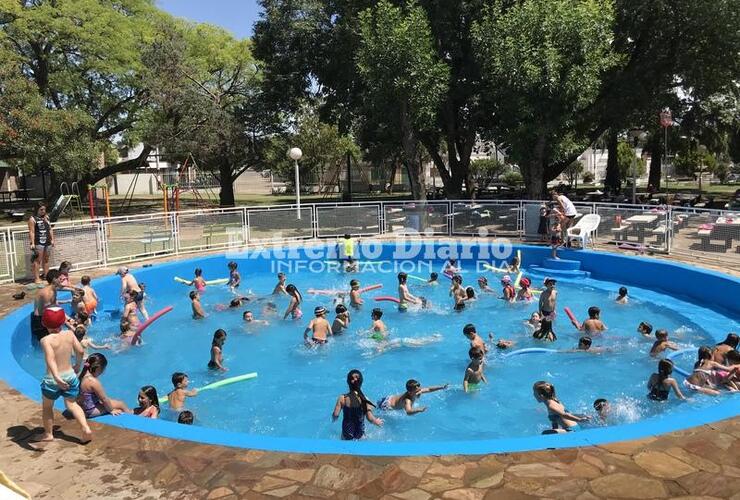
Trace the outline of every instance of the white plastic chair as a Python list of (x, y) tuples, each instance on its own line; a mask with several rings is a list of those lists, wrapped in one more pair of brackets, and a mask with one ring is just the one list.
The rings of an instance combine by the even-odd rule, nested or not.
[(590, 241), (593, 245), (593, 240), (592, 236), (595, 232), (599, 225), (601, 220), (601, 216), (597, 214), (587, 214), (580, 218), (580, 219), (575, 226), (568, 228), (566, 237), (568, 244), (572, 239), (581, 240), (581, 248), (586, 248), (587, 242)]

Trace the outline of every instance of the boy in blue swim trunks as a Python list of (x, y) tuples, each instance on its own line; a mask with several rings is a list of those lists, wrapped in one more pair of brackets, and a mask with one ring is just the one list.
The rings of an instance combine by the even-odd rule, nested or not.
[[(53, 424), (54, 420), (53, 409), (54, 403), (60, 396), (64, 398), (65, 406), (82, 428), (82, 442), (89, 442), (92, 437), (92, 432), (87, 422), (83, 411), (76, 401), (79, 393), (79, 381), (77, 373), (83, 360), (84, 350), (72, 331), (62, 330), (66, 316), (63, 310), (58, 307), (47, 307), (42, 316), (42, 324), (48, 330), (49, 334), (40, 340), (40, 344), (43, 351), (46, 364), (46, 374), (41, 381), (42, 403), (42, 415), (44, 435), (34, 441), (43, 442), (53, 441)], [(71, 365), (72, 354), (75, 356), (75, 366)]]
[(382, 410), (388, 411), (393, 410), (404, 410), (408, 416), (426, 411), (427, 407), (423, 406), (415, 408), (413, 406), (415, 401), (423, 394), (437, 391), (447, 389), (448, 384), (439, 386), (421, 387), (420, 383), (413, 379), (406, 381), (406, 392), (399, 395), (390, 395), (383, 398), (378, 402), (377, 407)]

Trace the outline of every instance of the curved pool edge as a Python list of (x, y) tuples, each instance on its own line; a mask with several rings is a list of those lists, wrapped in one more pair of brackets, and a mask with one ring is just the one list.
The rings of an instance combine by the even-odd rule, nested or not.
[[(252, 435), (196, 426), (187, 426), (168, 421), (144, 419), (129, 415), (100, 417), (93, 421), (100, 423), (173, 439), (240, 448), (280, 452), (287, 452), (378, 456), (463, 455), (517, 452), (599, 445), (621, 441), (653, 437), (670, 432), (720, 421), (740, 414), (740, 400), (737, 395), (728, 395), (727, 400), (699, 411), (678, 412), (626, 425), (583, 430), (573, 433), (557, 435), (537, 435), (525, 437), (471, 441), (404, 442), (400, 443), (367, 441), (347, 442), (341, 440), (288, 438)], [(12, 346), (15, 329), (0, 338), (0, 377), (12, 388), (34, 401), (40, 401), (39, 382), (19, 365), (12, 351)], [(687, 272), (720, 278), (740, 288), (740, 279), (714, 271), (656, 259), (649, 260)], [(0, 323), (27, 321), (32, 306), (26, 305), (10, 312)], [(633, 259), (643, 263), (646, 259), (607, 253), (608, 258)], [(604, 252), (580, 251), (565, 253), (572, 256), (594, 254), (604, 256)], [(528, 250), (535, 249), (542, 251), (542, 247), (517, 246)], [(174, 265), (178, 262), (165, 262), (161, 265)], [(63, 402), (57, 401), (57, 408), (62, 408)]]

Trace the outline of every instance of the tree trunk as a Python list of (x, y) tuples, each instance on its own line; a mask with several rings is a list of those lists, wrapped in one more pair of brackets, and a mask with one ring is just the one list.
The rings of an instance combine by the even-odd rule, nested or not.
[(662, 172), (662, 162), (663, 150), (662, 137), (658, 134), (653, 134), (650, 146), (651, 160), (649, 170), (648, 186), (652, 185), (656, 193), (660, 190)]
[(219, 198), (219, 203), (221, 207), (231, 207), (235, 206), (234, 192), (233, 185), (234, 180), (231, 165), (227, 162), (223, 161), (219, 167), (219, 181), (220, 185)]
[(545, 160), (544, 155), (547, 140), (544, 135), (540, 135), (534, 148), (532, 159), (526, 165), (522, 172), (526, 187), (526, 191), (528, 199), (542, 199), (545, 194), (546, 188), (546, 183), (544, 177)]
[(607, 141), (608, 155), (605, 184), (605, 191), (615, 194), (621, 190), (621, 180), (618, 162), (618, 141), (617, 130), (611, 129), (608, 133)]
[[(388, 185), (387, 193), (390, 194), (392, 193), (398, 166), (398, 159), (395, 155), (391, 163), (391, 169), (388, 181), (387, 183)], [(381, 186), (381, 191), (386, 192), (386, 185)]]
[(102, 168), (89, 173), (80, 180), (80, 184), (85, 186), (89, 185), (93, 185), (105, 178), (118, 173), (136, 169), (146, 165), (147, 163), (147, 158), (153, 149), (154, 148), (145, 144), (140, 155), (136, 158)]
[(401, 139), (404, 157), (403, 161), (407, 168), (412, 195), (413, 200), (426, 200), (426, 190), (423, 184), (424, 178), (421, 165), (418, 161), (418, 150), (419, 143), (414, 133), (408, 116), (407, 103), (403, 102), (400, 108), (400, 117), (402, 138)]

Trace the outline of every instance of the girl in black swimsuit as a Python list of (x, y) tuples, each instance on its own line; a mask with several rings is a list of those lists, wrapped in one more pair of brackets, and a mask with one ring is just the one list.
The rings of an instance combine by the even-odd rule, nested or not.
[(671, 360), (663, 359), (658, 362), (658, 372), (651, 375), (647, 385), (649, 390), (648, 398), (655, 401), (666, 401), (672, 388), (679, 399), (686, 399), (681, 392), (675, 379), (671, 377), (673, 370), (673, 364)]

